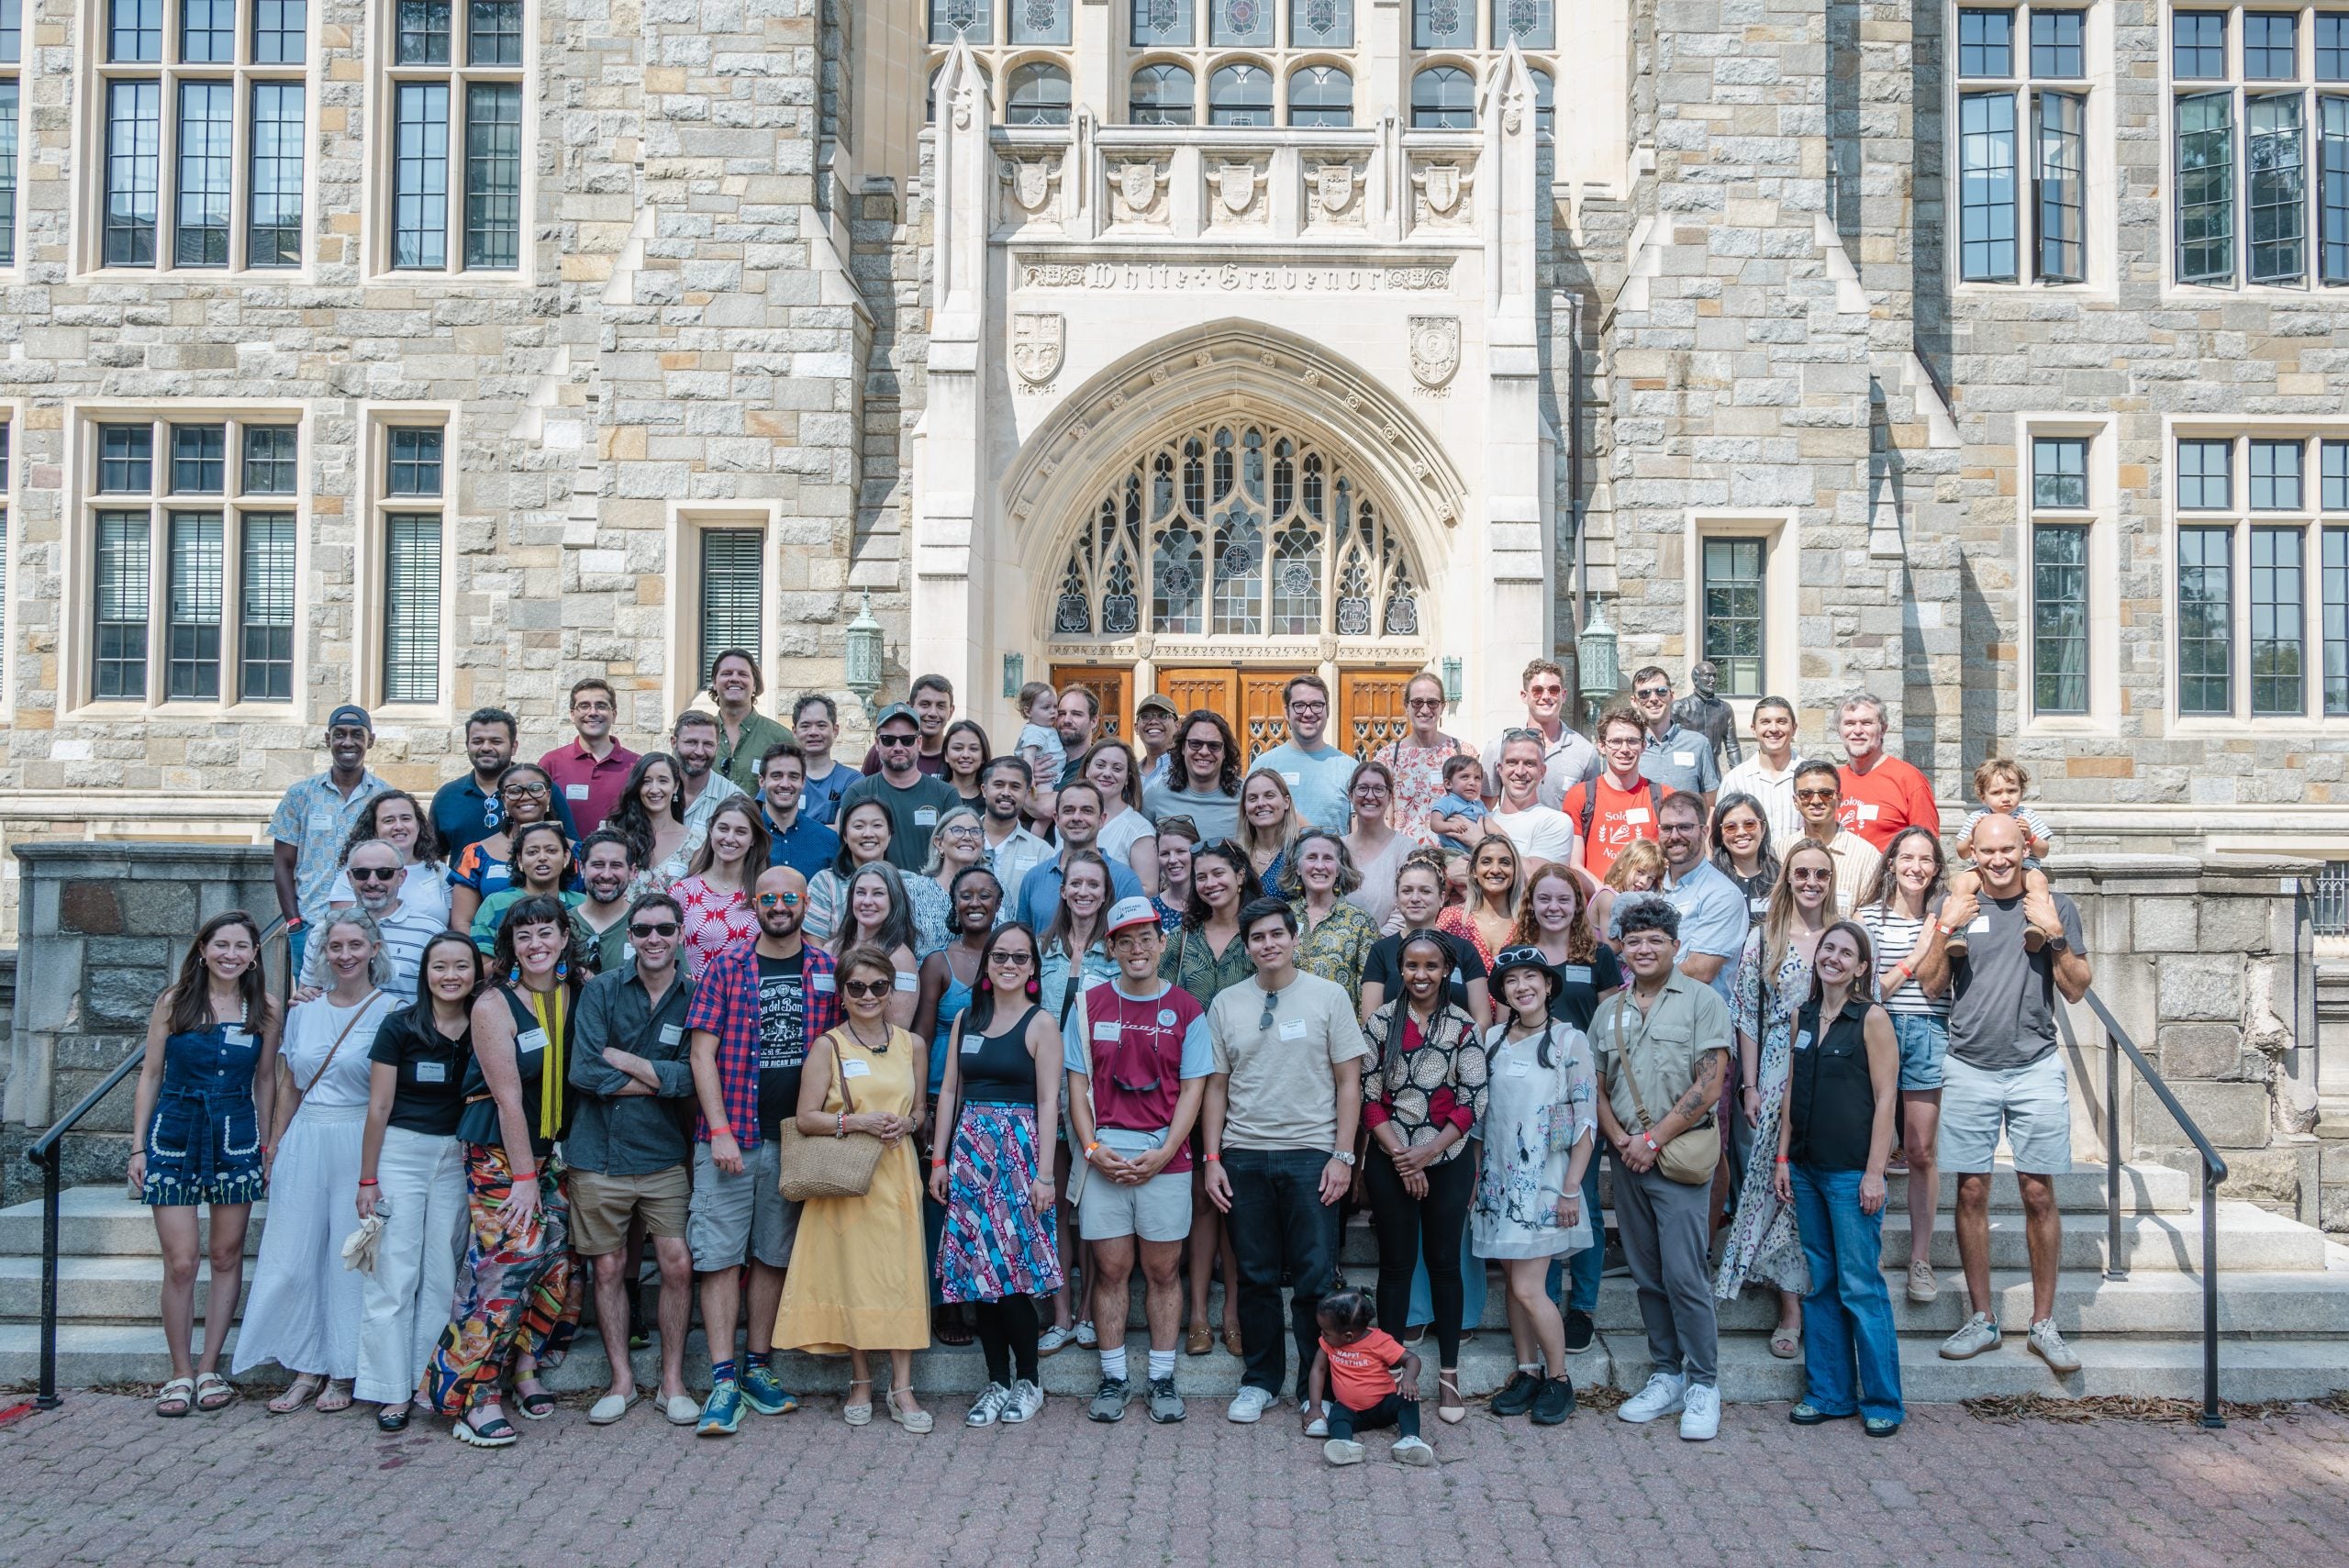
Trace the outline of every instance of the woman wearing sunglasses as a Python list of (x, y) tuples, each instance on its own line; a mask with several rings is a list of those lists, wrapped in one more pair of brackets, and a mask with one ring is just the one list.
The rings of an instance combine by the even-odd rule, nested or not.
[(451, 928), (468, 931), (484, 898), (514, 884), (517, 880), (510, 864), (514, 851), (514, 835), (522, 828), (541, 821), (561, 821), (555, 811), (552, 780), (544, 769), (530, 763), (513, 763), (499, 775), (496, 793), (502, 817), (500, 828), (464, 850), (449, 873)]
[(1715, 866), (1732, 880), (1746, 897), (1752, 923), (1758, 924), (1765, 913), (1781, 867), (1763, 804), (1753, 795), (1734, 792), (1721, 797), (1715, 809), (1710, 832), (1711, 859)]
[(933, 1418), (914, 1398), (910, 1355), (929, 1343), (919, 1181), (912, 1136), (922, 1108), (923, 1051), (913, 1035), (888, 1023), (886, 1009), (896, 992), (896, 967), (887, 954), (867, 946), (848, 950), (837, 973), (846, 1021), (819, 1037), (807, 1051), (796, 1121), (806, 1138), (875, 1138), (883, 1146), (868, 1190), (861, 1195), (811, 1198), (803, 1205), (775, 1325), (774, 1346), (850, 1357), (852, 1378), (841, 1416), (852, 1426), (869, 1425), (873, 1415), (871, 1352), (886, 1351), (890, 1374), (885, 1407), (891, 1419), (914, 1435), (930, 1431)]
[(973, 1000), (951, 1030), (936, 1125), (952, 1131), (931, 1159), (928, 1193), (945, 1208), (945, 1226), (935, 1271), (948, 1303), (973, 1302), (989, 1379), (965, 1416), (969, 1427), (1027, 1422), (1041, 1412), (1045, 1399), (1039, 1382), (1040, 1297), (1062, 1292), (1063, 1278), (1053, 1218), (1057, 1191), (1045, 1130), (1056, 1127), (1062, 1071), (1061, 1033), (1040, 1001), (1035, 938), (1016, 921), (995, 930), (985, 943)]
[[(1391, 771), (1392, 803), (1386, 824), (1406, 839), (1418, 840), (1426, 836), (1428, 816), (1437, 799), (1446, 793), (1442, 772), (1446, 759), (1468, 751), (1456, 739), (1438, 729), (1445, 703), (1442, 681), (1431, 672), (1413, 675), (1403, 694), (1409, 731), (1375, 754), (1374, 759)], [(1357, 846), (1357, 861), (1366, 860)]]

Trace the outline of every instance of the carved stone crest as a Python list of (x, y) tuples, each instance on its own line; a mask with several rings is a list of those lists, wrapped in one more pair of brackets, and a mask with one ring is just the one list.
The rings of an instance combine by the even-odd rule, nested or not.
[(1331, 217), (1341, 216), (1353, 203), (1356, 188), (1356, 171), (1353, 164), (1347, 162), (1330, 162), (1319, 165), (1315, 173), (1315, 193), (1322, 212)]
[(1015, 202), (1020, 210), (1031, 214), (1040, 212), (1050, 198), (1055, 172), (1051, 164), (1041, 158), (1004, 161), (1002, 171)]
[(1460, 347), (1460, 321), (1456, 316), (1412, 316), (1408, 320), (1408, 335), (1411, 369), (1420, 385), (1433, 390), (1447, 384), (1458, 368)]
[(1154, 218), (1162, 206), (1162, 196), (1169, 173), (1153, 161), (1137, 160), (1124, 162), (1119, 166), (1113, 188), (1117, 202), (1116, 218), (1120, 221), (1145, 221)]
[(1421, 204), (1423, 219), (1458, 221), (1465, 218), (1464, 196), (1473, 179), (1457, 163), (1431, 162), (1412, 171), (1411, 181)]
[(1230, 214), (1236, 217), (1246, 212), (1254, 202), (1259, 172), (1254, 164), (1243, 161), (1228, 161), (1219, 167), (1213, 177), (1213, 184), (1222, 206)]
[(1059, 312), (1014, 312), (1011, 350), (1012, 366), (1024, 383), (1040, 387), (1050, 384), (1062, 365), (1064, 348), (1065, 319)]

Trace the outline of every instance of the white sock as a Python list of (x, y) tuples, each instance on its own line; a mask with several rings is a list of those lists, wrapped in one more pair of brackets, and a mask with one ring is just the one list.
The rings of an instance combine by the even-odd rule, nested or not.
[(1148, 1375), (1152, 1380), (1171, 1379), (1175, 1373), (1176, 1351), (1173, 1350), (1161, 1351), (1153, 1348), (1148, 1353)]
[(1109, 1379), (1122, 1381), (1127, 1378), (1127, 1353), (1124, 1346), (1120, 1345), (1115, 1349), (1102, 1348), (1099, 1354), (1103, 1376)]
[(1518, 1363), (1518, 1371), (1537, 1377), (1542, 1376), (1546, 1369), (1543, 1363)]

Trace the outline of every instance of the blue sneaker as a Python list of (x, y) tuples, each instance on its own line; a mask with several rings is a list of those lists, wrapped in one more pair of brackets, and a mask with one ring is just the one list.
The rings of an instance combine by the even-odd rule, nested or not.
[(737, 1380), (728, 1379), (716, 1384), (703, 1407), (696, 1435), (704, 1437), (731, 1435), (739, 1429), (743, 1416), (743, 1399), (740, 1387)]
[(752, 1365), (742, 1372), (740, 1378), (740, 1396), (752, 1409), (763, 1415), (773, 1416), (795, 1411), (800, 1407), (799, 1397), (785, 1389), (769, 1365)]

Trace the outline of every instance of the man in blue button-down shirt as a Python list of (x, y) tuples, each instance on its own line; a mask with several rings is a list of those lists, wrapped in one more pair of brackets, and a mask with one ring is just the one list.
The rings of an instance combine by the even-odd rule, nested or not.
[(1680, 973), (1709, 984), (1733, 1006), (1739, 965), (1750, 923), (1749, 905), (1736, 884), (1705, 857), (1707, 815), (1698, 796), (1685, 791), (1666, 795), (1658, 809), (1659, 840), (1667, 867), (1661, 892), (1679, 913), (1679, 940), (1675, 962)]
[(760, 763), (761, 813), (770, 839), (770, 866), (790, 865), (808, 881), (833, 863), (841, 844), (834, 830), (810, 820), (802, 809), (805, 756), (795, 741), (786, 739), (773, 743)]
[[(1040, 935), (1048, 930), (1057, 915), (1065, 867), (1075, 851), (1094, 848), (1102, 821), (1102, 805), (1099, 793), (1089, 782), (1078, 780), (1061, 786), (1055, 806), (1054, 825), (1061, 849), (1057, 857), (1036, 865), (1022, 877), (1017, 896), (1016, 917)], [(1142, 895), (1141, 884), (1128, 867), (1113, 860), (1108, 862), (1111, 883), (1111, 899)]]

